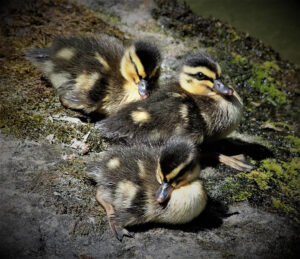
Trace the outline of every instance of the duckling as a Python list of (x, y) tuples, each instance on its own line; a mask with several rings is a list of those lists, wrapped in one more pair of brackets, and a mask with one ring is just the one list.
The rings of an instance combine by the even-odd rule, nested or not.
[(106, 119), (96, 123), (96, 128), (103, 133), (105, 137), (112, 138), (130, 138), (141, 139), (146, 136), (153, 139), (162, 138), (166, 138), (173, 135), (189, 135), (198, 145), (204, 141), (215, 140), (224, 137), (234, 130), (241, 118), (243, 103), (236, 91), (229, 87), (224, 85), (219, 79), (221, 72), (220, 66), (206, 53), (202, 52), (189, 57), (184, 62), (178, 80), (168, 83), (150, 97), (142, 102), (140, 101), (128, 105), (115, 114)]
[(161, 58), (159, 50), (155, 44), (145, 41), (136, 41), (126, 49), (121, 42), (115, 38), (103, 34), (98, 36), (88, 37), (74, 37), (66, 38), (62, 37), (55, 39), (52, 45), (48, 48), (39, 48), (31, 49), (26, 52), (26, 58), (30, 61), (47, 76), (52, 84), (56, 89), (61, 102), (65, 107), (77, 110), (81, 110), (87, 114), (94, 113), (99, 113), (105, 115), (112, 114), (125, 104), (131, 102), (146, 98), (157, 88), (157, 80), (159, 76)]
[[(159, 139), (167, 139), (171, 136), (176, 135), (189, 136), (195, 143), (200, 144), (204, 142), (213, 141), (223, 138), (232, 132), (237, 126), (241, 119), (243, 104), (241, 98), (235, 90), (225, 85), (220, 81), (221, 69), (218, 63), (213, 60), (211, 56), (204, 52), (190, 56), (184, 61), (178, 79), (168, 83), (149, 98), (143, 101), (139, 101), (128, 105), (115, 114), (108, 118), (96, 123), (96, 127), (105, 137), (113, 139), (125, 139), (125, 140), (150, 138), (154, 140)], [(219, 159), (224, 163), (228, 157), (223, 156)], [(248, 165), (240, 169), (249, 171)], [(238, 158), (234, 158), (230, 163), (238, 160)]]
[(128, 231), (125, 227), (149, 222), (171, 224), (183, 224), (192, 220), (196, 217), (204, 210), (207, 200), (207, 196), (200, 178), (200, 166), (198, 160), (198, 154), (194, 145), (190, 140), (184, 138), (172, 137), (163, 147), (140, 144), (131, 147), (124, 146), (104, 152), (102, 159), (87, 166), (86, 172), (94, 179), (97, 184), (96, 199), (103, 206), (106, 211), (111, 229), (116, 237), (122, 242), (123, 236), (133, 237), (133, 234)]

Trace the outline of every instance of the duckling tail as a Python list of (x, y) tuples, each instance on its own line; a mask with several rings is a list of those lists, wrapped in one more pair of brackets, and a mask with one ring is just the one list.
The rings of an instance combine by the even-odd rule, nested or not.
[(25, 51), (25, 59), (26, 59), (32, 63), (35, 64), (42, 63), (48, 60), (49, 60), (49, 56), (50, 52), (49, 53), (49, 48), (32, 48), (34, 49), (29, 49)]

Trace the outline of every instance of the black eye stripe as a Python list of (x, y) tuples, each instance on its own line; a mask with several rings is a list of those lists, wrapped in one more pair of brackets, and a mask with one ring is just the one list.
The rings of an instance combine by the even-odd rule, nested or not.
[(142, 77), (138, 72), (138, 71), (137, 67), (130, 54), (129, 53), (130, 60), (134, 67), (136, 72), (139, 77), (140, 81), (142, 78)]
[(193, 161), (191, 162), (182, 169), (180, 170), (176, 176), (169, 180), (170, 184), (171, 183), (181, 177), (188, 171), (192, 169), (192, 167), (196, 164)]
[(195, 74), (185, 73), (188, 75), (197, 79), (198, 80), (207, 80), (212, 82), (213, 84), (214, 80), (214, 79), (211, 78), (203, 74), (202, 74), (200, 79), (197, 72), (197, 74)]

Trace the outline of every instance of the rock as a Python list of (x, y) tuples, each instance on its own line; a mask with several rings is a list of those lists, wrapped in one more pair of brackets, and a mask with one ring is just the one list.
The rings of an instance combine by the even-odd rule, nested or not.
[[(93, 8), (97, 13), (74, 4), (56, 0), (30, 1), (24, 2), (15, 0), (9, 2), (1, 28), (2, 35), (0, 49), (1, 84), (0, 135), (0, 236), (1, 240), (0, 253), (4, 258), (96, 258), (113, 257), (132, 258), (222, 258), (226, 257), (249, 258), (296, 258), (299, 254), (299, 204), (297, 188), (297, 173), (299, 169), (299, 139), (296, 134), (298, 126), (296, 122), (299, 115), (296, 90), (300, 79), (298, 71), (293, 64), (282, 61), (276, 53), (261, 42), (213, 18), (196, 17), (186, 6), (174, 1), (154, 1), (130, 0), (122, 4), (117, 1), (79, 0), (75, 1)], [(207, 161), (203, 162), (203, 178), (210, 197), (207, 208), (202, 215), (189, 224), (182, 226), (145, 225), (131, 228), (135, 233), (135, 239), (124, 239), (123, 244), (116, 240), (109, 228), (105, 212), (95, 199), (95, 188), (83, 172), (86, 164), (102, 157), (94, 150), (103, 150), (106, 146), (101, 137), (93, 132), (93, 123), (83, 123), (80, 114), (62, 108), (53, 88), (42, 79), (40, 74), (23, 59), (23, 50), (33, 46), (45, 47), (55, 34), (71, 34), (106, 32), (122, 39), (140, 38), (154, 40), (160, 47), (164, 56), (161, 81), (168, 80), (176, 74), (181, 61), (187, 54), (204, 48), (216, 57), (224, 69), (224, 81), (237, 87), (245, 101), (245, 118), (237, 130), (229, 138), (210, 145), (201, 146), (204, 151), (217, 151), (229, 155), (244, 154), (256, 164), (258, 170), (247, 173), (240, 173), (224, 166)], [(253, 87), (250, 81), (260, 87), (261, 77), (267, 77), (268, 92), (263, 92)], [(263, 130), (258, 128), (266, 122), (281, 130)], [(282, 107), (273, 100), (289, 101)], [(277, 81), (283, 86), (280, 93), (276, 91)], [(274, 94), (271, 102), (266, 99), (267, 93)]]

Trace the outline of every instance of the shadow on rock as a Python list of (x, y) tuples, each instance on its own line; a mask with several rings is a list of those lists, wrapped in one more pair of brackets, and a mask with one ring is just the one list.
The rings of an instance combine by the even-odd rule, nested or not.
[(226, 138), (212, 143), (207, 143), (200, 146), (203, 157), (201, 163), (205, 166), (215, 166), (219, 163), (218, 160), (218, 154), (223, 154), (229, 156), (233, 156), (241, 154), (248, 156), (255, 160), (259, 161), (267, 158), (274, 157), (274, 153), (264, 146), (256, 143), (250, 143), (235, 139), (230, 138)]

